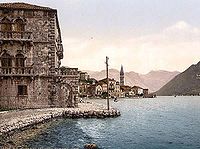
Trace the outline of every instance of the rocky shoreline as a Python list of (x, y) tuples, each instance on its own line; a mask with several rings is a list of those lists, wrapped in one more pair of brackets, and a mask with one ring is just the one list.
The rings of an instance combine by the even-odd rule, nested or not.
[(27, 141), (32, 140), (34, 140), (39, 135), (45, 133), (46, 130), (50, 127), (51, 127), (56, 124), (63, 119), (54, 119), (48, 122), (38, 124), (27, 127), (22, 130), (16, 130), (6, 134), (7, 135), (1, 136), (0, 137), (0, 148), (30, 148), (27, 145)]
[(78, 108), (55, 108), (37, 109), (17, 110), (0, 112), (0, 117), (1, 121), (0, 126), (0, 137), (6, 137), (11, 135), (15, 133), (16, 132), (25, 130), (33, 127), (36, 125), (51, 121), (52, 120), (58, 118), (102, 118), (115, 117), (120, 116), (120, 112), (116, 109), (112, 108), (108, 111), (105, 105), (101, 105), (96, 103), (86, 102), (88, 103), (79, 103)]

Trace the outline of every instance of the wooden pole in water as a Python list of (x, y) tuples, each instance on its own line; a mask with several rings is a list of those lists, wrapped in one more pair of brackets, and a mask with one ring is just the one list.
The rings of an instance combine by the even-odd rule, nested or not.
[(108, 59), (109, 59), (106, 55), (106, 72), (107, 86), (107, 108), (109, 111), (109, 84), (108, 71)]

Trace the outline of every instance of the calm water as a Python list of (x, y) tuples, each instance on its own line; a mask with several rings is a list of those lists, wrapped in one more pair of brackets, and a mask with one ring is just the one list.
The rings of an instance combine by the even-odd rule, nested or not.
[[(121, 112), (121, 116), (117, 118), (97, 119), (64, 119), (50, 128), (43, 134), (39, 136), (34, 140), (28, 142), (29, 147), (40, 147), (45, 148), (49, 147), (54, 148), (83, 148), (84, 144), (91, 143), (96, 143), (100, 148), (111, 149), (161, 149), (169, 148), (172, 149), (183, 149), (200, 148), (200, 97), (158, 97), (154, 99), (123, 99), (116, 103), (112, 102), (112, 106), (118, 108)], [(106, 101), (96, 101), (98, 102), (102, 102), (106, 103)]]

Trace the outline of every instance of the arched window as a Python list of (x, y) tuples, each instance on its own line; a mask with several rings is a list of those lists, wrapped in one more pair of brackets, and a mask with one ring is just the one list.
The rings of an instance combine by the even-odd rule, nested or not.
[(19, 32), (21, 32), (25, 30), (25, 28), (24, 21), (21, 19), (16, 19), (14, 23), (14, 31)]
[(4, 53), (1, 58), (1, 63), (2, 67), (6, 68), (11, 67), (12, 67), (12, 58), (8, 53)]
[(1, 31), (5, 32), (9, 32), (12, 31), (12, 25), (9, 19), (8, 18), (4, 18), (1, 22)]
[(25, 66), (24, 62), (25, 64), (25, 60), (23, 55), (21, 54), (17, 54), (16, 57), (16, 67), (24, 67)]

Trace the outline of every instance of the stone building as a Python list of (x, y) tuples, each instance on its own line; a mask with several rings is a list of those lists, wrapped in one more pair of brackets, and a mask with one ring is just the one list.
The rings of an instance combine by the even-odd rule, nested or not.
[(145, 93), (143, 93), (143, 88), (138, 86), (133, 86), (132, 89), (134, 91), (135, 95), (140, 96), (141, 96)]
[(89, 79), (89, 76), (87, 72), (80, 72), (80, 81), (85, 81)]
[[(97, 97), (101, 97), (101, 96), (103, 92), (103, 83), (97, 83), (95, 90), (95, 93)], [(107, 88), (107, 85), (106, 86)]]
[(78, 82), (79, 76), (77, 68), (70, 68), (60, 69), (61, 61), (63, 58), (63, 49), (61, 35), (57, 13), (57, 10), (51, 8), (38, 6), (25, 3), (0, 3), (0, 108), (8, 108), (13, 109), (22, 108), (37, 108), (52, 107), (75, 106), (78, 93)]
[(80, 70), (79, 75), (80, 73), (79, 84), (79, 97), (83, 98), (84, 97), (94, 97), (95, 95), (95, 88), (97, 81), (96, 79), (92, 78), (91, 79), (87, 72), (81, 72)]
[(143, 89), (143, 92), (144, 96), (147, 96), (149, 93), (148, 89)]
[[(108, 83), (109, 95), (111, 97), (120, 97), (120, 95), (121, 95), (119, 82), (113, 79), (114, 78), (110, 79), (109, 77), (109, 85)], [(106, 93), (107, 93), (107, 79), (105, 78), (106, 79), (99, 80), (99, 81), (96, 86), (96, 94), (97, 96), (101, 96)]]

